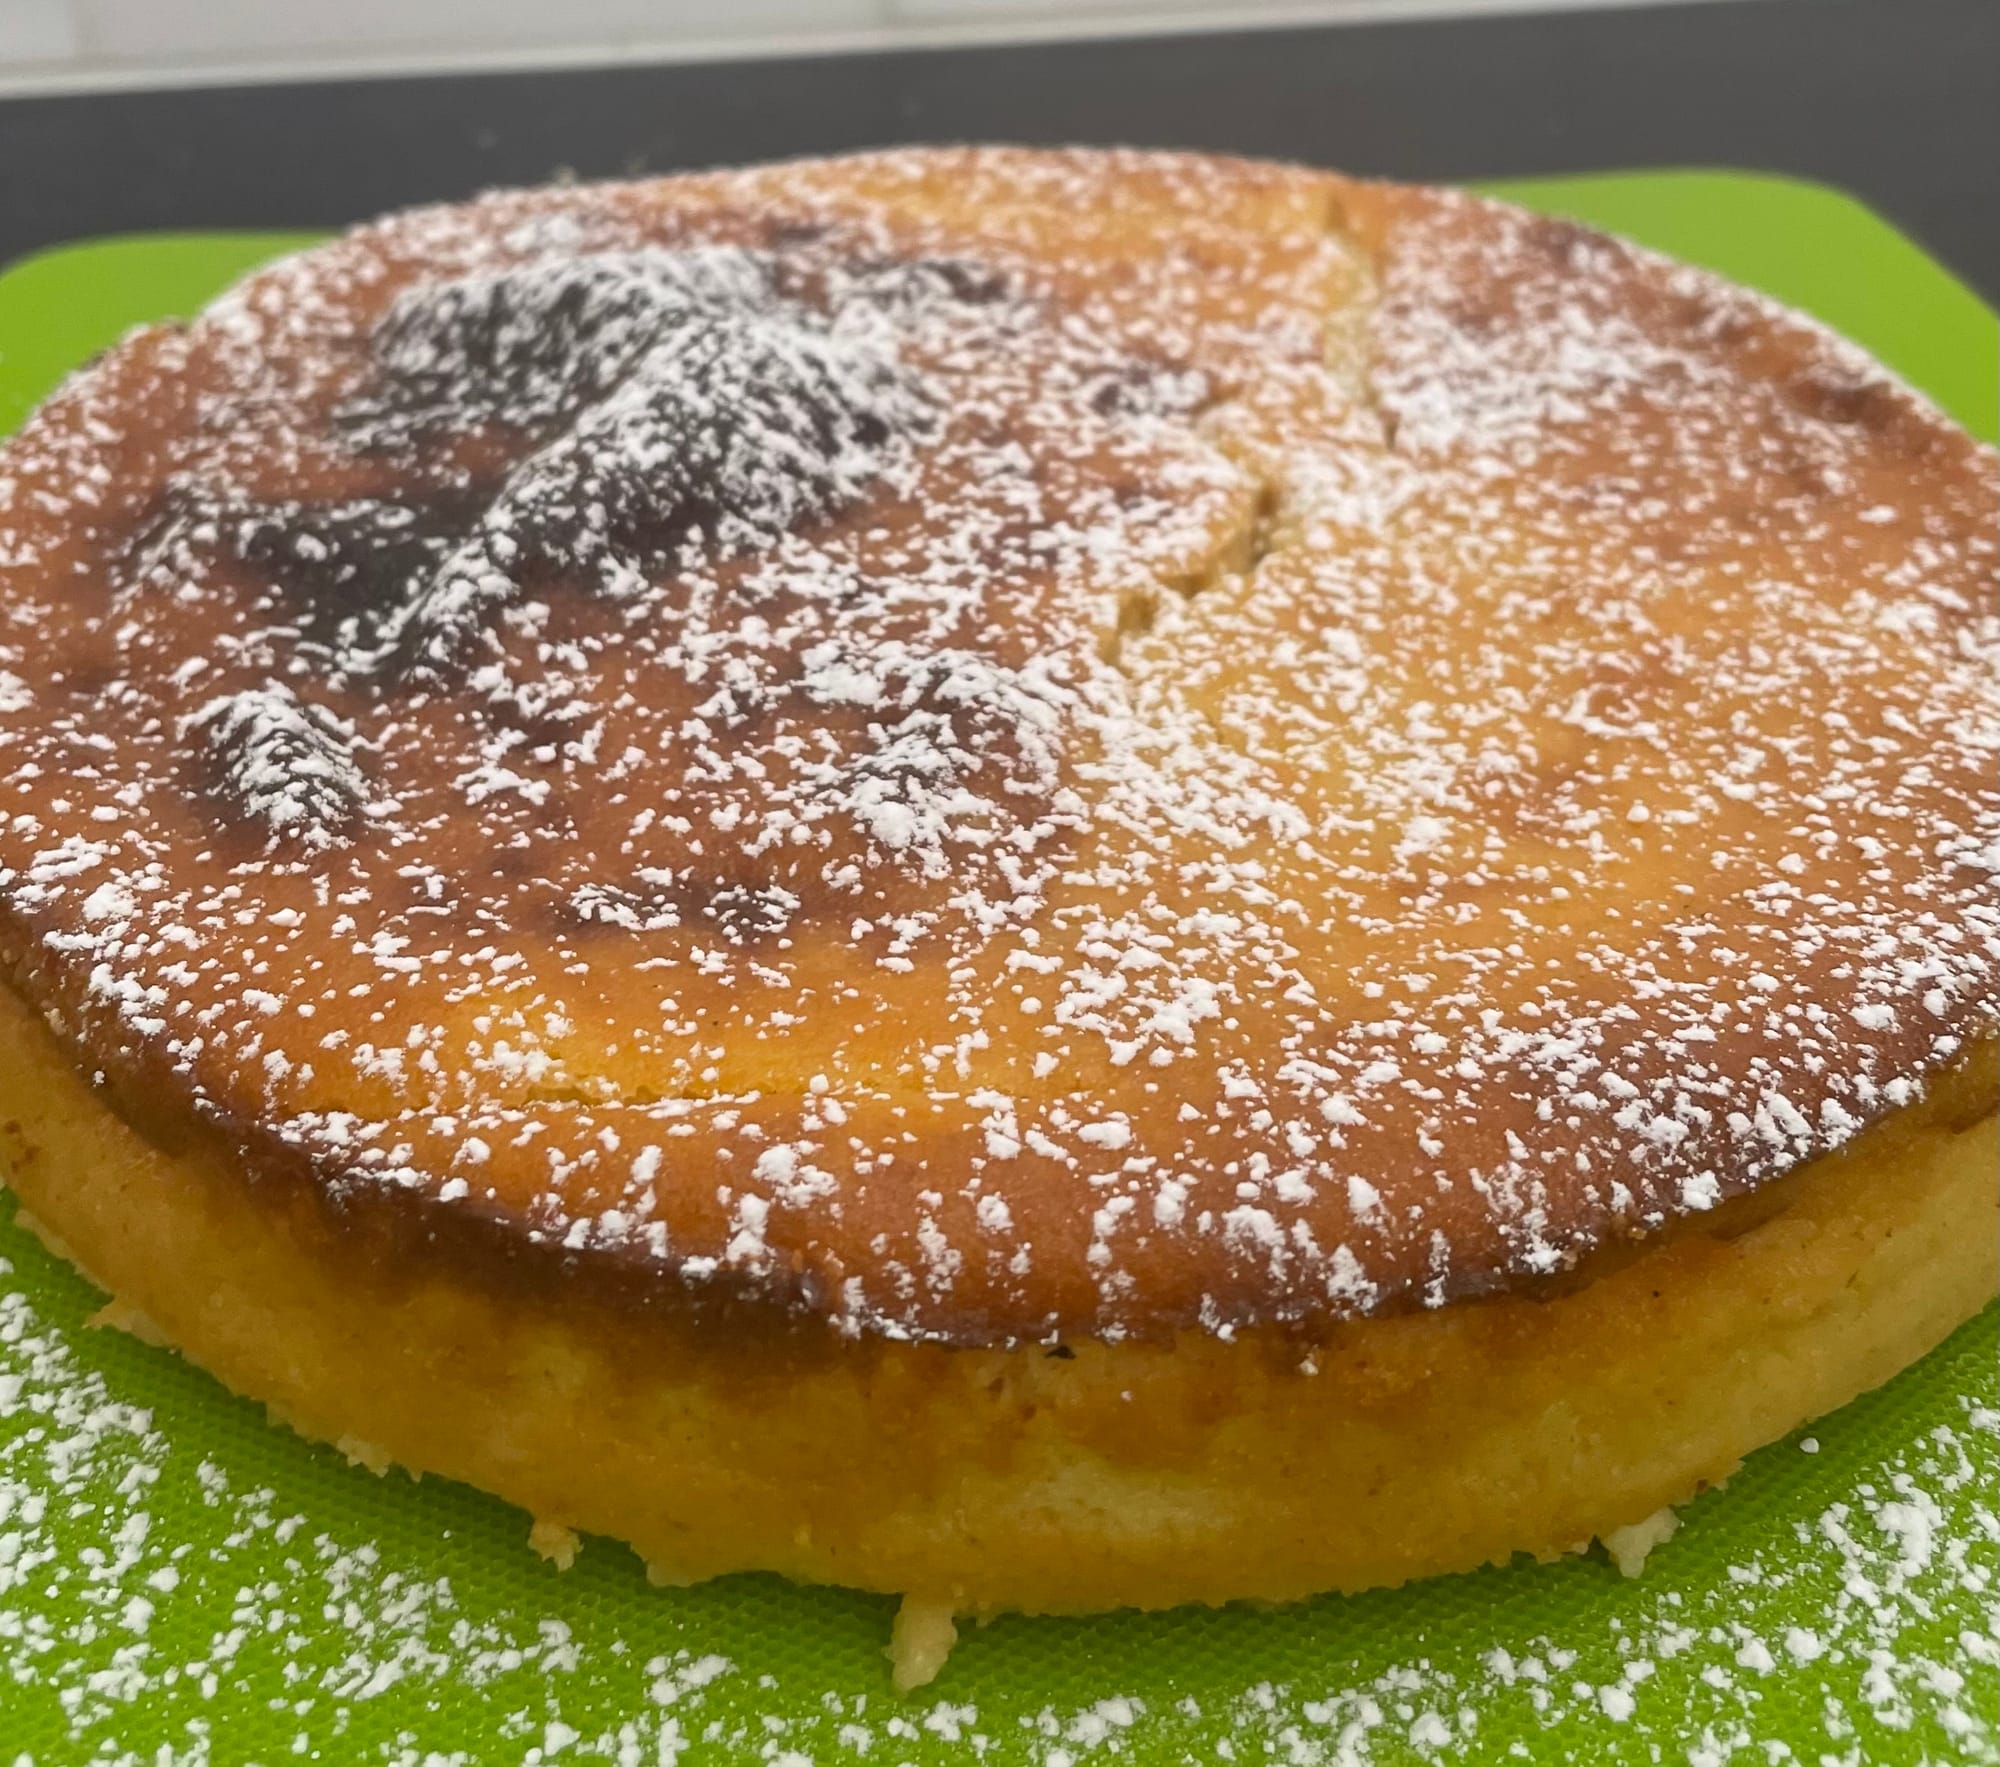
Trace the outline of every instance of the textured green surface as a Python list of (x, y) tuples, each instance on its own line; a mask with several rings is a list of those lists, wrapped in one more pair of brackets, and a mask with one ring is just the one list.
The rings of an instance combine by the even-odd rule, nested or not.
[[(461, 1487), (371, 1477), (277, 1429), (169, 1355), (82, 1325), (95, 1297), (17, 1228), (0, 1200), (0, 1763), (374, 1761), (899, 1762), (1124, 1762), (1670, 1761), (2000, 1761), (1992, 1603), (1999, 1574), (1994, 1313), (1886, 1388), (1753, 1459), (1726, 1491), (1703, 1497), (1637, 1583), (1594, 1556), (1274, 1612), (1191, 1612), (1085, 1621), (1006, 1620), (967, 1636), (937, 1684), (909, 1703), (890, 1697), (881, 1655), (890, 1602), (742, 1577), (694, 1591), (652, 1591), (629, 1552), (595, 1541), (566, 1575), (527, 1554), (521, 1515)], [(1504, 194), (1609, 226), (1767, 289), (1845, 329), (1983, 434), (1994, 431), (1994, 316), (1900, 236), (1837, 193), (1778, 181), (1694, 172), (1513, 185)], [(0, 430), (10, 427), (62, 372), (136, 322), (184, 310), (293, 239), (289, 235), (125, 239), (51, 253), (0, 277)]]

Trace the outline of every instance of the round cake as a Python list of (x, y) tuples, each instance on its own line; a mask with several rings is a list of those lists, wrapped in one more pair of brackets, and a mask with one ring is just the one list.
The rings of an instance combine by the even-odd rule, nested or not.
[(395, 217), (261, 271), (188, 324), (143, 329), (67, 383), (0, 455), (0, 1118), (21, 1212), (113, 1297), (105, 1318), (151, 1334), (357, 1460), (462, 1478), (524, 1506), (552, 1555), (585, 1530), (631, 1541), (663, 1581), (755, 1568), (903, 1594), (902, 1678), (933, 1669), (957, 1613), (1296, 1598), (1609, 1541), (1625, 1563), (1746, 1452), (1892, 1375), (1996, 1292), (1996, 458), (1848, 344), (1762, 299), (1584, 228), (1464, 195), (1201, 156), (924, 151), (494, 197)]

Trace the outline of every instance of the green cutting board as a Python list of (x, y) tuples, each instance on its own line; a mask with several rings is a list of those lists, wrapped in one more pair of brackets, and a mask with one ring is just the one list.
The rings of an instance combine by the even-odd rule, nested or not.
[[(279, 1429), (171, 1355), (84, 1325), (98, 1297), (24, 1233), (0, 1200), (0, 1767), (123, 1760), (162, 1764), (613, 1762), (904, 1764), (1266, 1763), (1326, 1767), (1413, 1762), (2000, 1762), (1993, 1595), (2000, 1584), (2000, 1397), (1992, 1310), (1891, 1385), (1752, 1459), (1730, 1485), (1688, 1507), (1681, 1532), (1630, 1582), (1596, 1554), (1276, 1611), (1193, 1611), (1062, 1621), (1010, 1618), (968, 1633), (935, 1685), (907, 1701), (892, 1696), (882, 1655), (892, 1601), (745, 1576), (687, 1591), (652, 1590), (629, 1551), (594, 1540), (565, 1574), (529, 1554), (523, 1515), (463, 1487), (367, 1474)], [(1978, 433), (1994, 435), (2000, 327), (1972, 294), (1883, 222), (1836, 191), (1766, 178), (1692, 171), (1514, 184), (1499, 193), (1623, 232), (1805, 307), (1867, 346)], [(0, 275), (0, 433), (12, 427), (64, 372), (135, 323), (189, 311), (244, 270), (308, 236), (237, 234), (132, 237), (61, 248)]]

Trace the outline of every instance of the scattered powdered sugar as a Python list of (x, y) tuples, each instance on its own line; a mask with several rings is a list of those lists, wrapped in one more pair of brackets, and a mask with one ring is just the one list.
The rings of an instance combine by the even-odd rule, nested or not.
[[(21, 1767), (89, 1758), (200, 1767), (248, 1759), (230, 1731), (272, 1686), (286, 1689), (274, 1719), (253, 1720), (265, 1738), (293, 1738), (274, 1758), (288, 1758), (349, 1733), (356, 1711), (380, 1702), (418, 1720), (438, 1689), (498, 1689), (512, 1702), (500, 1728), (535, 1759), (555, 1757), (554, 1738), (584, 1740), (562, 1717), (564, 1686), (584, 1668), (573, 1628), (559, 1618), (470, 1617), (447, 1578), (393, 1563), (367, 1538), (321, 1531), (278, 1508), (275, 1491), (244, 1487), (199, 1449), (168, 1440), (150, 1411), (119, 1401), (17, 1284), (14, 1265), (0, 1258), (0, 1758)], [(702, 1692), (737, 1670), (722, 1656), (678, 1651), (625, 1664), (635, 1718), (584, 1748), (577, 1758), (671, 1764), (699, 1738)], [(435, 1763), (480, 1757), (387, 1745), (345, 1759)], [(58, 1754), (26, 1749), (12, 1722), (29, 1723), (46, 1748), (52, 1711), (67, 1734)]]
[[(1203, 1615), (1097, 1621), (1097, 1690), (1079, 1697), (1073, 1622), (1011, 1620), (960, 1645), (940, 1698), (898, 1700), (853, 1634), (880, 1640), (882, 1614), (840, 1598), (752, 1583), (753, 1598), (647, 1589), (635, 1562), (549, 1573), (533, 1566), (500, 1506), (430, 1487), (393, 1493), (393, 1546), (367, 1532), (374, 1483), (264, 1429), (163, 1353), (117, 1339), (106, 1364), (74, 1333), (82, 1286), (9, 1227), (0, 1266), (0, 1758), (15, 1767), (65, 1767), (72, 1761), (206, 1767), (300, 1758), (407, 1767), (465, 1767), (495, 1759), (659, 1767), (713, 1761), (816, 1767), (979, 1760), (1001, 1767), (1186, 1759), (1290, 1767), (1390, 1767), (1390, 1763), (1659, 1761), (1697, 1767), (1804, 1760), (1865, 1767), (1893, 1742), (1916, 1758), (2000, 1762), (1992, 1688), (2000, 1657), (1990, 1621), (2000, 1561), (2000, 1413), (1987, 1401), (1918, 1400), (1938, 1422), (1902, 1447), (1877, 1452), (1852, 1412), (1822, 1422), (1811, 1460), (1781, 1445), (1745, 1471), (1741, 1487), (1813, 1468), (1805, 1499), (1739, 1489), (1698, 1511), (1665, 1560), (1750, 1501), (1799, 1517), (1764, 1546), (1631, 1582), (1594, 1563), (1519, 1573), (1567, 1582), (1565, 1626), (1522, 1617), (1505, 1578), (1453, 1579), (1421, 1591), (1425, 1650), (1403, 1657), (1381, 1640), (1411, 1637), (1406, 1595), (1322, 1601), (1288, 1615)], [(310, 1497), (319, 1521), (295, 1513), (259, 1476), (263, 1468)], [(1960, 1363), (1990, 1390), (1990, 1360), (1974, 1345)]]
[(707, 314), (764, 306), (772, 297), (767, 265), (748, 252), (727, 248), (589, 253), (431, 283), (401, 293), (374, 329), (373, 352), (387, 375), (380, 387), (347, 403), (339, 418), (368, 448), (390, 448), (490, 421), (528, 432), (558, 423), (615, 391), (661, 343), (662, 335), (695, 325)]
[[(179, 1088), (149, 1105), (267, 1129), (342, 1191), (440, 1196), (578, 1265), (603, 1258), (825, 1315), (838, 1330), (973, 1342), (1328, 1319), (1528, 1283), (1793, 1168), (1909, 1103), (1994, 1022), (1999, 730), (1991, 455), (1820, 327), (1610, 239), (1473, 200), (1160, 155), (875, 157), (601, 191), (561, 190), (400, 217), (255, 278), (187, 330), (149, 333), (83, 376), (7, 451), (0, 481), (0, 902), (40, 990), (105, 1066)], [(787, 1192), (756, 1176), (774, 1146), (825, 1181)]]
[(275, 837), (293, 837), (308, 848), (329, 846), (367, 803), (367, 784), (357, 758), (354, 731), (326, 709), (301, 702), (283, 685), (274, 683), (216, 698), (189, 716), (183, 728), (210, 750), (218, 777), (218, 788), (245, 814), (268, 826)]
[[(1817, 328), (1597, 237), (1446, 198), (1391, 199), (1376, 261), (1341, 218), (1342, 186), (1146, 157), (1039, 161), (972, 154), (952, 163), (953, 221), (922, 158), (867, 161), (868, 195), (812, 168), (706, 181), (668, 228), (582, 192), (414, 217), (274, 272), (185, 333), (156, 333), (81, 381), (0, 470), (0, 896), (93, 1049), (146, 1048), (196, 1111), (270, 1124), (340, 1186), (423, 1187), (517, 1219), (528, 1239), (828, 1307), (841, 1329), (969, 1339), (1356, 1312), (1557, 1270), (1606, 1237), (1714, 1205), (1897, 1109), (1991, 1021), (1995, 735), (1990, 458)], [(248, 1469), (294, 1445), (224, 1454), (180, 1370), (151, 1409), (0, 1268), (0, 1762), (487, 1761), (446, 1728), (491, 1729), (518, 1760), (1102, 1763), (1156, 1754), (1309, 1767), (1494, 1758), (1600, 1760), (1605, 1724), (1667, 1762), (1783, 1761), (1812, 1712), (1825, 1761), (1864, 1763), (1894, 1733), (1945, 1759), (2000, 1760), (1993, 1633), (1950, 1617), (1993, 1609), (1995, 1412), (1983, 1403), (1873, 1464), (1820, 1425), (1809, 1520), (1698, 1591), (1667, 1580), (1693, 1521), (1643, 1582), (1581, 1597), (1573, 1636), (1487, 1611), (1407, 1658), (1372, 1643), (1369, 1606), (1191, 1621), (1209, 1645), (1256, 1625), (1286, 1673), (1163, 1672), (1152, 1644), (1080, 1690), (1072, 1635), (1053, 1623), (1003, 1622), (1067, 1694), (892, 1703), (877, 1677), (756, 1660), (784, 1627), (713, 1650), (701, 1596), (623, 1603), (616, 1579), (496, 1602), (444, 1539), (384, 1546), (360, 1523), (304, 1519)], [(134, 421), (193, 407), (152, 478), (125, 472)]]
[(594, 572), (635, 592), (639, 571), (686, 534), (727, 553), (771, 546), (809, 515), (822, 515), (852, 499), (933, 426), (930, 402), (897, 362), (892, 324), (857, 324), (858, 300), (822, 320), (776, 300), (767, 263), (739, 251), (588, 255), (406, 291), (383, 321), (375, 350), (388, 387), (378, 408), (361, 403), (345, 412), (350, 440), (364, 449), (399, 454), (413, 441), (494, 424), (532, 436), (559, 424), (557, 436), (513, 465), (467, 536), (379, 629), (388, 656), (407, 649), (433, 671), (458, 659), (479, 624), (521, 594), (524, 567), (535, 559)]

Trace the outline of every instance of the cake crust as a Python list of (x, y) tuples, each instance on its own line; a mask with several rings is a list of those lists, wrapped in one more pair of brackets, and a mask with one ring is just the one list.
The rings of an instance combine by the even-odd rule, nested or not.
[(819, 1318), (843, 1333), (970, 1346), (1317, 1327), (1541, 1284), (1773, 1181), (1911, 1106), (1993, 1023), (1994, 458), (1874, 366), (1799, 317), (1583, 229), (1455, 195), (1189, 156), (984, 151), (896, 155), (500, 198), (392, 219), (262, 273), (190, 325), (143, 331), (70, 383), (0, 455), (0, 937), (13, 983), (123, 1115), (159, 1145), (218, 1147), (258, 1195), (505, 1281), (582, 1282), (688, 1313)]

